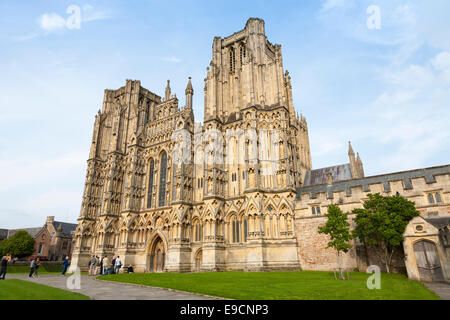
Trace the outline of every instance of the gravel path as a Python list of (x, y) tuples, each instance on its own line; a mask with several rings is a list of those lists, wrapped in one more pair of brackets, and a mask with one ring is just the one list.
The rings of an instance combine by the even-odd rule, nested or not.
[(213, 297), (174, 290), (129, 284), (97, 280), (93, 277), (86, 275), (80, 275), (80, 289), (69, 289), (66, 283), (74, 283), (73, 278), (69, 279), (69, 276), (55, 275), (40, 275), (39, 279), (29, 278), (27, 274), (7, 274), (7, 279), (17, 279), (29, 281), (74, 292), (84, 294), (94, 300), (204, 300), (221, 299)]

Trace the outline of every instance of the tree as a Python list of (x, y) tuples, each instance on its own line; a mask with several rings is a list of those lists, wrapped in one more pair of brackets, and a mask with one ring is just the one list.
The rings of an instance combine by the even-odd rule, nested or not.
[(383, 253), (385, 266), (388, 273), (390, 273), (390, 267), (394, 251), (403, 243), (403, 234), (409, 221), (420, 214), (415, 208), (415, 203), (408, 200), (400, 196), (383, 196), (378, 193), (376, 194), (368, 194), (369, 200), (364, 202), (363, 209), (355, 209), (351, 212), (356, 215), (355, 220), (355, 228), (353, 232), (354, 236), (359, 238), (366, 248), (366, 256), (367, 254), (367, 246), (375, 246), (381, 249)]
[(30, 256), (35, 250), (34, 246), (35, 242), (33, 238), (24, 230), (19, 230), (21, 231), (16, 232), (12, 237), (7, 239), (2, 242), (1, 247), (1, 251), (3, 255), (8, 253), (19, 258), (22, 257)]
[(319, 234), (325, 234), (329, 235), (330, 239), (328, 243), (328, 248), (332, 248), (336, 250), (338, 258), (338, 263), (339, 269), (340, 279), (343, 279), (340, 257), (341, 252), (347, 253), (352, 246), (349, 241), (353, 239), (350, 230), (350, 224), (348, 221), (348, 215), (342, 212), (340, 208), (336, 205), (328, 205), (328, 212), (325, 216), (327, 217), (327, 221), (324, 226), (320, 226), (318, 229)]

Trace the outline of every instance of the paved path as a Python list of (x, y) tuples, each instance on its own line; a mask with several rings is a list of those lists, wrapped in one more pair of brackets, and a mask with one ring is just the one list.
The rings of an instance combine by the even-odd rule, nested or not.
[(424, 283), (429, 289), (433, 291), (438, 295), (440, 296), (442, 300), (450, 300), (450, 284), (448, 283), (439, 283), (433, 282), (435, 283)]
[(67, 282), (68, 276), (56, 275), (40, 275), (39, 279), (29, 278), (27, 274), (8, 274), (6, 275), (8, 279), (16, 279), (25, 280), (41, 284), (66, 290), (83, 294), (94, 300), (202, 300), (221, 299), (218, 298), (200, 295), (181, 291), (129, 284), (97, 280), (87, 275), (81, 275), (80, 290), (70, 290), (67, 286)]

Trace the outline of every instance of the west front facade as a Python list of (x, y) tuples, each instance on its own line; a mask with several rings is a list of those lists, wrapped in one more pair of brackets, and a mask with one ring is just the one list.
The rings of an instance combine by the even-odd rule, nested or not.
[[(335, 200), (350, 207), (361, 206), (369, 191), (378, 190), (365, 180), (362, 162), (349, 146), (349, 163), (334, 167), (312, 170), (307, 121), (303, 116), (296, 114), (293, 102), (290, 73), (284, 70), (281, 46), (270, 43), (265, 35), (265, 24), (261, 19), (250, 18), (244, 29), (226, 38), (216, 37), (213, 42), (211, 62), (207, 69), (203, 94), (204, 120), (202, 124), (194, 122), (194, 92), (190, 78), (185, 91), (185, 105), (180, 107), (178, 98), (173, 94), (168, 80), (163, 98), (142, 87), (139, 81), (127, 80), (125, 86), (117, 90), (106, 90), (102, 108), (96, 115), (78, 226), (74, 237), (75, 241), (71, 268), (86, 268), (91, 256), (120, 256), (124, 265), (132, 264), (137, 272), (187, 272), (236, 270), (257, 271), (278, 270), (329, 269), (336, 258), (332, 251), (323, 246), (323, 237), (317, 234), (317, 224), (322, 223), (327, 204)], [(432, 188), (441, 190), (441, 202), (447, 204), (439, 215), (449, 215), (449, 166), (438, 172), (442, 176)], [(357, 251), (348, 254), (348, 267), (358, 266)], [(413, 190), (417, 181), (412, 179), (410, 183)], [(426, 191), (420, 187), (415, 193)]]

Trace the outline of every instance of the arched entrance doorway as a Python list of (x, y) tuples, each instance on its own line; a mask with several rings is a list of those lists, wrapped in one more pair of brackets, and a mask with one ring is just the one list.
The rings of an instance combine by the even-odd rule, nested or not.
[(165, 264), (166, 250), (162, 239), (158, 236), (156, 236), (152, 243), (150, 247), (149, 264), (149, 268), (147, 269), (151, 272), (163, 272), (164, 270)]
[(194, 257), (194, 271), (196, 272), (200, 272), (202, 264), (202, 251), (200, 248), (196, 253)]
[(444, 281), (440, 260), (436, 246), (433, 242), (422, 240), (414, 243), (414, 252), (419, 273), (421, 281), (429, 282), (433, 282)]

